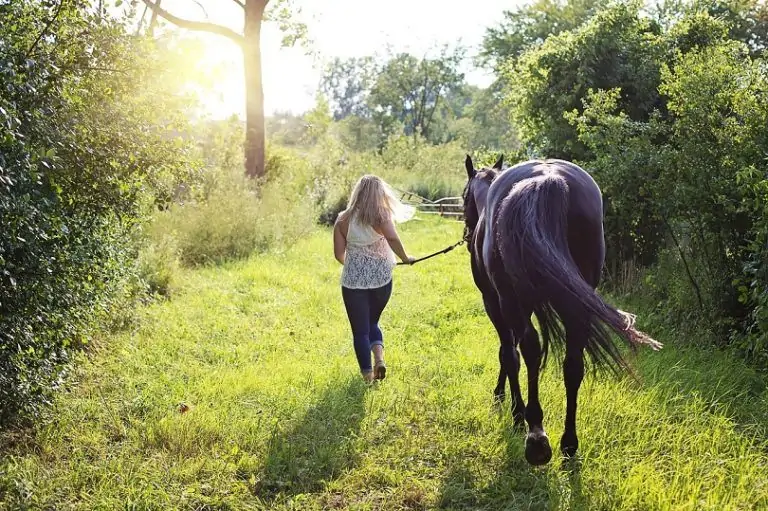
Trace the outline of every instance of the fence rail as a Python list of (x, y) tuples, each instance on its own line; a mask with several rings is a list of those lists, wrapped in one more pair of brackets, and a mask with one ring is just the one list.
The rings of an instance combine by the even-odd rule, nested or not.
[(435, 214), (443, 217), (452, 218), (458, 220), (463, 220), (463, 201), (462, 197), (445, 197), (432, 201), (411, 192), (403, 192), (401, 196), (401, 200), (410, 203), (420, 211), (426, 214)]

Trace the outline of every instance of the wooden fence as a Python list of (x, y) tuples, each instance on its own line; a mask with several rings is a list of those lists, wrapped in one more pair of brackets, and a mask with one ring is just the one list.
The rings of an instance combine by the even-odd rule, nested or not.
[(414, 206), (420, 211), (426, 214), (434, 214), (458, 220), (463, 220), (463, 201), (462, 197), (445, 197), (432, 201), (411, 192), (402, 192), (401, 200)]

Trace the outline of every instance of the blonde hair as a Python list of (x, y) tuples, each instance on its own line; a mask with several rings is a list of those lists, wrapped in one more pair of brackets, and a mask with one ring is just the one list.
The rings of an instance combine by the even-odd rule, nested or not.
[(376, 227), (383, 225), (389, 219), (400, 222), (409, 220), (415, 211), (413, 207), (402, 204), (395, 195), (390, 186), (377, 176), (368, 174), (361, 177), (355, 185), (350, 197), (347, 209), (342, 213), (345, 218), (356, 217), (361, 224)]

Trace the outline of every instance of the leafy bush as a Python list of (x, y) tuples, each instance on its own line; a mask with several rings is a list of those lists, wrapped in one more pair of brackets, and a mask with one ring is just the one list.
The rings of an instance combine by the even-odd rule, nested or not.
[(620, 89), (619, 107), (632, 120), (643, 121), (659, 104), (658, 86), (660, 69), (659, 54), (663, 48), (659, 39), (653, 35), (658, 28), (650, 20), (639, 15), (641, 2), (618, 2), (599, 12), (576, 30), (564, 32), (548, 38), (542, 45), (533, 47), (518, 59), (513, 59), (504, 67), (503, 74), (507, 85), (506, 98), (522, 141), (533, 145), (545, 157), (585, 160), (591, 157), (590, 151), (577, 137), (575, 128), (564, 115), (575, 110), (581, 113), (583, 100), (590, 89)]
[(730, 15), (714, 17), (705, 11), (717, 6), (707, 3), (681, 7), (681, 15), (662, 25), (642, 14), (637, 3), (611, 5), (574, 30), (547, 39), (542, 45), (532, 47), (509, 65), (508, 98), (523, 139), (544, 156), (575, 159), (592, 173), (604, 193), (607, 248), (608, 286), (632, 287), (622, 272), (631, 267), (642, 292), (656, 305), (657, 314), (669, 327), (698, 332), (695, 337), (702, 345), (730, 343), (761, 365), (768, 365), (768, 281), (765, 264), (768, 242), (765, 234), (768, 174), (764, 148), (768, 145), (768, 77), (765, 60), (753, 57), (764, 42), (762, 31), (746, 37), (742, 29), (750, 19), (761, 26), (752, 2), (722, 6)]
[[(595, 92), (587, 96), (583, 113), (568, 115), (579, 131), (580, 140), (596, 155), (590, 164), (608, 197), (606, 221), (613, 246), (631, 246), (635, 252), (613, 254), (620, 259), (641, 254), (644, 264), (655, 263), (643, 290), (655, 298), (669, 325), (694, 325), (713, 332), (712, 336), (699, 335), (700, 342), (732, 342), (751, 358), (767, 362), (764, 311), (766, 283), (764, 226), (768, 169), (764, 155), (768, 117), (768, 80), (763, 63), (752, 60), (745, 44), (725, 40), (722, 24), (696, 15), (672, 29), (670, 40), (684, 42), (689, 51), (674, 51), (662, 65), (660, 89), (668, 114), (655, 113), (646, 121), (633, 121), (620, 109), (618, 90)], [(683, 29), (695, 31), (695, 37), (684, 37)], [(616, 238), (617, 234), (631, 237), (629, 242)]]
[[(126, 315), (120, 312), (130, 298), (134, 252), (131, 235), (145, 194), (161, 187), (155, 176), (182, 175), (187, 168), (188, 146), (168, 137), (164, 130), (179, 125), (186, 98), (172, 94), (173, 56), (126, 34), (118, 23), (94, 17), (82, 3), (10, 2), (0, 12), (0, 155), (0, 306), (0, 425), (21, 417), (31, 417), (48, 398), (52, 390), (59, 386), (73, 352), (87, 345), (93, 326), (117, 326)], [(178, 163), (166, 163), (171, 147)], [(164, 129), (146, 129), (163, 124)]]
[(228, 169), (210, 168), (205, 172), (199, 189), (191, 191), (192, 200), (174, 203), (164, 210), (157, 212), (148, 228), (147, 238), (154, 247), (149, 249), (150, 253), (158, 251), (168, 239), (173, 239), (181, 264), (193, 266), (224, 262), (247, 257), (253, 254), (286, 245), (313, 229), (317, 219), (320, 201), (317, 197), (321, 174), (314, 175), (309, 162), (296, 156), (288, 149), (270, 146), (266, 163), (267, 172), (265, 181), (255, 182), (245, 177), (240, 166)]

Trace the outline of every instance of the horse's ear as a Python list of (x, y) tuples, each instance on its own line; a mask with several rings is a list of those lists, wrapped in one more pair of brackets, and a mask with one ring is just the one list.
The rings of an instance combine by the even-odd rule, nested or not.
[(494, 169), (500, 170), (502, 169), (503, 161), (503, 157), (504, 157), (503, 153), (501, 154), (500, 154), (498, 159), (494, 165), (493, 166)]
[(468, 174), (468, 178), (471, 179), (475, 177), (476, 173), (472, 160), (470, 156), (471, 155), (467, 155), (465, 161), (465, 166)]

